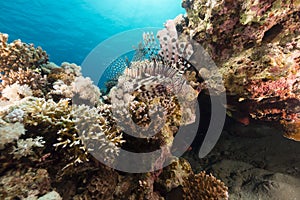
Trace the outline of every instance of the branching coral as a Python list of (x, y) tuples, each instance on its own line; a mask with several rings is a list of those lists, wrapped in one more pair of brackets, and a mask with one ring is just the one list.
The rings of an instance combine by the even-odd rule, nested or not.
[(75, 64), (72, 64), (64, 62), (60, 67), (50, 67), (46, 65), (45, 68), (49, 68), (48, 81), (51, 85), (53, 89), (48, 93), (47, 98), (59, 99), (62, 98), (68, 98), (72, 99), (73, 103), (78, 104), (86, 104), (94, 106), (100, 103), (99, 101), (101, 93), (98, 87), (94, 85), (91, 79), (87, 77), (83, 77), (81, 74), (81, 68)]
[(16, 40), (9, 44), (7, 42), (8, 38), (7, 34), (0, 33), (0, 52), (1, 60), (0, 58), (1, 73), (5, 73), (10, 71), (11, 70), (17, 70), (20, 68), (24, 69), (28, 68), (31, 69), (35, 69), (39, 67), (39, 66), (48, 62), (48, 57), (45, 51), (43, 51), (40, 47), (36, 48), (31, 44), (31, 45), (25, 44), (27, 43), (23, 43), (19, 40)]
[(34, 154), (33, 148), (36, 147), (44, 147), (44, 144), (45, 142), (42, 137), (38, 137), (34, 138), (27, 138), (26, 140), (22, 139), (19, 139), (17, 142), (17, 147), (14, 147), (13, 152), (12, 150), (11, 154), (14, 154), (14, 158), (16, 159), (20, 159), (22, 157), (26, 157)]
[(30, 45), (23, 43), (19, 40), (16, 40), (9, 44), (7, 44), (8, 36), (9, 35), (0, 33), (0, 69), (0, 93), (6, 87), (15, 83), (22, 85), (28, 85), (33, 91), (34, 95), (41, 96), (43, 91), (42, 90), (44, 85), (45, 79), (39, 72), (40, 70), (40, 66), (48, 62), (48, 57), (45, 51), (43, 51), (40, 47), (36, 48), (32, 45)]
[[(137, 152), (154, 150), (164, 145), (171, 146), (173, 142), (173, 138), (178, 130), (179, 126), (195, 122), (195, 102), (198, 92), (194, 90), (176, 68), (173, 68), (158, 61), (146, 61), (133, 62), (130, 68), (125, 69), (124, 75), (121, 75), (118, 80), (118, 84), (112, 88), (108, 96), (112, 105), (112, 113), (117, 122), (126, 135), (126, 146), (132, 150)], [(140, 141), (134, 138), (142, 138)]]
[(11, 70), (8, 72), (2, 74), (1, 72), (0, 77), (1, 82), (0, 87), (0, 91), (1, 91), (6, 87), (10, 85), (16, 84), (23, 85), (28, 85), (33, 91), (33, 95), (39, 97), (43, 96), (44, 91), (46, 86), (46, 76), (43, 76), (38, 72), (28, 68), (25, 69), (21, 68), (17, 69), (19, 70)]
[(97, 158), (110, 163), (114, 161), (114, 157), (118, 155), (119, 149), (119, 145), (123, 143), (121, 131), (115, 126), (111, 118), (109, 121), (110, 112), (109, 107), (95, 108), (91, 108), (85, 105), (81, 105), (79, 106), (74, 106), (68, 118), (69, 122), (62, 125), (62, 128), (58, 132), (59, 136), (58, 140), (61, 141), (57, 143), (53, 146), (60, 147), (67, 147), (71, 149), (76, 149), (77, 147), (79, 152), (83, 152), (75, 161), (75, 163), (85, 161), (87, 160), (87, 150), (98, 156)]
[(201, 172), (198, 174), (194, 174), (189, 163), (183, 159), (174, 159), (170, 165), (163, 169), (162, 173), (158, 176), (154, 173), (150, 173), (124, 176), (120, 178), (114, 194), (115, 199), (155, 199), (159, 200), (168, 199), (184, 199), (188, 200), (203, 199), (228, 199), (228, 188), (222, 182), (211, 175)]
[[(115, 127), (114, 127), (112, 122), (109, 118), (109, 108), (104, 106), (100, 108), (91, 108), (88, 106), (83, 105), (70, 107), (68, 99), (63, 99), (56, 103), (52, 100), (46, 100), (42, 98), (28, 98), (23, 100), (23, 102), (18, 105), (16, 109), (21, 109), (24, 113), (24, 124), (30, 129), (34, 128), (35, 131), (39, 131), (40, 136), (47, 138), (48, 142), (47, 146), (54, 145), (59, 152), (70, 154), (70, 160), (66, 159), (66, 161), (73, 165), (74, 163), (86, 161), (88, 160), (88, 154), (87, 150), (92, 150), (92, 145), (94, 145), (94, 151), (101, 151), (104, 158), (113, 160), (113, 156), (117, 154), (118, 150), (117, 146), (123, 142), (121, 132)], [(49, 136), (49, 132), (54, 134)]]
[(81, 76), (80, 77), (76, 77), (74, 81), (71, 85), (71, 91), (72, 91), (74, 96), (73, 97), (72, 99), (75, 104), (88, 104), (92, 106), (98, 105), (100, 97), (101, 94), (99, 88), (93, 84), (92, 80), (89, 78), (85, 78)]
[[(165, 29), (160, 35), (164, 41), (164, 34), (177, 48), (175, 57), (147, 60), (132, 62), (125, 71), (118, 79), (117, 85), (111, 89), (108, 97), (104, 97), (100, 100), (101, 94), (97, 86), (88, 78), (83, 77), (80, 71), (80, 67), (74, 64), (64, 63), (59, 67), (52, 63), (48, 63), (47, 55), (39, 48), (35, 49), (32, 45), (23, 44), (19, 40), (7, 45), (7, 35), (0, 34), (1, 46), (1, 91), (2, 99), (0, 113), (0, 134), (5, 135), (1, 138), (0, 149), (4, 149), (6, 144), (12, 143), (4, 154), (13, 158), (10, 164), (20, 166), (46, 166), (48, 162), (42, 163), (50, 156), (49, 163), (58, 162), (56, 167), (51, 166), (51, 171), (57, 179), (58, 174), (66, 175), (65, 171), (71, 166), (76, 169), (78, 163), (89, 161), (93, 169), (98, 168), (97, 173), (84, 181), (91, 181), (85, 184), (88, 188), (75, 198), (114, 199), (163, 199), (166, 195), (166, 191), (159, 191), (155, 188), (155, 184), (164, 184), (164, 178), (169, 177), (175, 183), (164, 186), (169, 192), (178, 187), (183, 187), (182, 195), (187, 196), (188, 191), (193, 191), (202, 197), (204, 193), (213, 198), (210, 188), (220, 188), (220, 196), (226, 189), (221, 183), (212, 178), (202, 174), (198, 176), (193, 174), (189, 166), (183, 162), (179, 162), (177, 169), (168, 169), (136, 175), (129, 174), (125, 175), (103, 166), (100, 162), (103, 161), (107, 164), (119, 164), (117, 158), (121, 147), (138, 152), (148, 152), (162, 147), (163, 151), (158, 159), (154, 158), (153, 169), (161, 169), (167, 157), (171, 155), (171, 149), (174, 137), (181, 125), (187, 125), (195, 122), (195, 103), (202, 86), (197, 70), (192, 69), (191, 65), (187, 60), (192, 52), (192, 46), (184, 41), (176, 41), (178, 36), (171, 33), (177, 34), (175, 24), (170, 20)], [(25, 179), (26, 183), (14, 177), (9, 168), (5, 168), (7, 174), (0, 178), (0, 182), (5, 188), (9, 187), (18, 191), (13, 195), (19, 198), (34, 198), (51, 191), (47, 171), (34, 168), (28, 171), (18, 170), (18, 176)], [(135, 141), (129, 136), (126, 128), (137, 133), (138, 137), (146, 135), (145, 140)], [(196, 192), (198, 182), (207, 187), (209, 191), (201, 193)], [(9, 190), (3, 192), (3, 197), (14, 197)], [(155, 131), (155, 135), (149, 137), (144, 130)], [(162, 51), (172, 50), (173, 46), (165, 46)], [(79, 176), (74, 169), (72, 176)], [(45, 189), (40, 181), (46, 184)], [(18, 186), (11, 186), (17, 182)], [(194, 182), (189, 185), (187, 181)], [(97, 158), (97, 162), (91, 155)]]
[(115, 171), (105, 166), (100, 166), (100, 169), (94, 173), (93, 173), (92, 177), (88, 180), (87, 184), (86, 189), (83, 193), (75, 196), (74, 199), (76, 200), (89, 199), (98, 200), (96, 199), (103, 200), (111, 200), (116, 199), (112, 196), (114, 196), (115, 187), (116, 187), (119, 180), (119, 174)]

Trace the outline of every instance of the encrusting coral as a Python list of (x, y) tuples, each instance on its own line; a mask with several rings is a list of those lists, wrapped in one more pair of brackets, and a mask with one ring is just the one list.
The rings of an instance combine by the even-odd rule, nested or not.
[(0, 198), (3, 199), (38, 199), (38, 197), (47, 193), (51, 191), (51, 187), (50, 178), (48, 173), (46, 169), (36, 169), (31, 168), (27, 169), (22, 169), (18, 171), (12, 170), (8, 172), (4, 175), (0, 177)]
[[(300, 54), (299, 45), (300, 45), (299, 18), (300, 6), (299, 1), (282, 1), (278, 0), (266, 1), (262, 0), (256, 1), (248, 0), (250, 1), (206, 0), (184, 0), (182, 4), (187, 12), (186, 20), (177, 25), (179, 32), (186, 35), (201, 44), (204, 48), (215, 61), (219, 71), (222, 74), (228, 98), (228, 113), (239, 121), (245, 124), (249, 123), (249, 118), (256, 119), (282, 125), (286, 137), (296, 140), (300, 140), (300, 121), (299, 114), (300, 96), (299, 83), (300, 75), (299, 58)], [(214, 74), (215, 70), (210, 70), (208, 74)]]

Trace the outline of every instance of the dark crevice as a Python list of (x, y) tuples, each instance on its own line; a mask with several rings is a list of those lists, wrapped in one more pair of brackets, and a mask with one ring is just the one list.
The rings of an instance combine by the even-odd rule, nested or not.
[(270, 42), (282, 31), (283, 27), (281, 24), (276, 24), (267, 31), (264, 34), (263, 39), (262, 37), (262, 42), (268, 43), (269, 42)]

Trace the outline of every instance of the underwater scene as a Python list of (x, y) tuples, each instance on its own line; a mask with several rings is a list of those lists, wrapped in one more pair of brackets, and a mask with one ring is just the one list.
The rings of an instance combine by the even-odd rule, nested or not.
[(300, 200), (300, 0), (95, 0), (66, 0), (62, 1), (38, 0), (0, 1), (0, 200), (212, 200)]

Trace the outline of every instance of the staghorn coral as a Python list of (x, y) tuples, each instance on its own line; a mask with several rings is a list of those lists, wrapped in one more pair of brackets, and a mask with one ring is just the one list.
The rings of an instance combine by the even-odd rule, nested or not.
[(102, 157), (98, 158), (106, 162), (113, 162), (115, 156), (118, 155), (119, 150), (119, 146), (123, 143), (121, 131), (117, 128), (110, 117), (110, 111), (108, 106), (104, 106), (99, 108), (91, 108), (86, 105), (81, 105), (79, 106), (74, 106), (68, 118), (69, 123), (65, 123), (62, 127), (58, 132), (59, 136), (58, 141), (60, 141), (53, 146), (58, 147), (66, 147), (70, 148), (71, 152), (74, 153), (72, 149), (77, 148), (80, 153), (77, 158), (73, 163), (87, 161), (87, 151), (92, 151), (94, 156), (96, 154)]
[[(66, 162), (68, 166), (85, 161), (88, 161), (88, 152), (86, 146), (92, 151), (93, 145), (99, 145), (93, 151), (101, 151), (104, 158), (113, 160), (113, 156), (117, 154), (118, 150), (117, 146), (124, 142), (120, 131), (115, 126), (110, 115), (109, 107), (104, 105), (99, 108), (91, 108), (85, 105), (75, 106), (77, 105), (71, 106), (68, 99), (63, 99), (56, 103), (51, 99), (47, 100), (40, 98), (29, 97), (24, 99), (17, 105), (15, 105), (13, 111), (17, 109), (22, 111), (24, 114), (23, 122), (28, 129), (40, 133), (37, 135), (47, 139), (46, 145), (51, 147), (53, 145), (57, 151), (67, 155), (64, 162)], [(8, 114), (12, 113), (8, 111), (3, 114), (3, 119), (8, 118)], [(26, 134), (30, 136), (32, 134), (28, 133)], [(21, 140), (19, 144), (24, 143)]]

